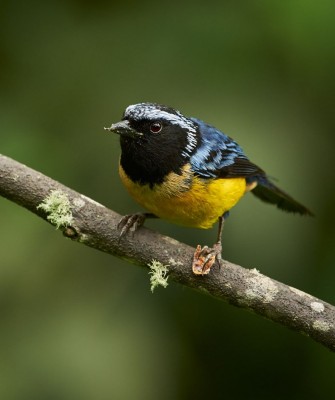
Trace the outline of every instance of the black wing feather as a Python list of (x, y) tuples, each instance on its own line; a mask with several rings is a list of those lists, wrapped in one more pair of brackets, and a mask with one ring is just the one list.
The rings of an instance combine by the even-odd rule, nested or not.
[(257, 178), (258, 185), (250, 192), (263, 201), (269, 203), (274, 204), (280, 209), (289, 212), (297, 213), (303, 215), (308, 215), (313, 216), (313, 213), (308, 209), (289, 195), (280, 189), (264, 176)]

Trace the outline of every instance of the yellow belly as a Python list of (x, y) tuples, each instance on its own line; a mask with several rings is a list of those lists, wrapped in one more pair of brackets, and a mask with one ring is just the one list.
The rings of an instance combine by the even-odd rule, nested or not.
[(152, 188), (148, 185), (142, 185), (132, 182), (120, 165), (119, 170), (121, 179), (131, 196), (142, 206), (157, 216), (171, 222), (187, 226), (201, 228), (210, 228), (218, 219), (222, 215), (233, 207), (245, 193), (246, 189), (246, 182), (244, 178), (238, 178), (206, 180), (192, 175), (188, 166), (184, 167), (183, 174), (179, 175), (174, 173), (170, 173), (163, 184), (156, 185)]

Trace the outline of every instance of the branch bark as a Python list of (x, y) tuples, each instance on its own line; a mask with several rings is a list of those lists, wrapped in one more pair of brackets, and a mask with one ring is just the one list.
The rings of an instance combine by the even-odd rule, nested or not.
[(73, 219), (70, 226), (61, 229), (65, 236), (96, 249), (127, 260), (140, 266), (147, 267), (154, 259), (168, 266), (169, 279), (225, 301), (233, 305), (248, 309), (271, 320), (307, 335), (335, 352), (335, 307), (306, 293), (265, 276), (254, 269), (250, 270), (224, 260), (224, 266), (220, 271), (216, 270), (205, 276), (195, 276), (191, 270), (194, 249), (173, 239), (143, 227), (133, 235), (127, 235), (120, 239), (117, 224), (122, 216), (83, 195), (28, 167), (0, 154), (0, 195), (24, 207), (47, 221), (48, 214), (38, 207), (53, 190), (59, 190), (66, 194), (70, 202)]

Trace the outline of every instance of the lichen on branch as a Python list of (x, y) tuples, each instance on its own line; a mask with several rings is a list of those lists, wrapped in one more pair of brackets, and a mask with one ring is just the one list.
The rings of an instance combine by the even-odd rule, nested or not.
[(68, 197), (66, 193), (65, 193), (60, 190), (53, 190), (37, 207), (37, 209), (41, 209), (46, 212), (47, 216), (47, 220), (53, 225), (55, 225), (56, 229), (65, 228), (69, 226), (73, 222), (73, 218), (71, 208), (71, 204)]

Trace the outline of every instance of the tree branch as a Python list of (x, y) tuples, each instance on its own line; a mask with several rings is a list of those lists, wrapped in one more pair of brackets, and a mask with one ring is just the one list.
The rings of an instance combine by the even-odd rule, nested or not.
[(133, 235), (126, 235), (120, 239), (117, 225), (121, 216), (100, 204), (36, 171), (0, 154), (0, 195), (26, 208), (46, 220), (50, 217), (41, 207), (37, 208), (55, 189), (67, 195), (72, 215), (69, 226), (60, 228), (65, 236), (89, 246), (127, 260), (138, 265), (147, 267), (154, 259), (168, 266), (169, 279), (226, 301), (236, 306), (248, 309), (271, 320), (307, 335), (335, 352), (335, 307), (308, 294), (262, 275), (255, 269), (249, 270), (226, 261), (221, 271), (215, 270), (205, 276), (196, 276), (192, 273), (191, 266), (194, 249), (171, 238), (152, 231), (144, 227)]

